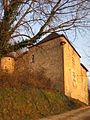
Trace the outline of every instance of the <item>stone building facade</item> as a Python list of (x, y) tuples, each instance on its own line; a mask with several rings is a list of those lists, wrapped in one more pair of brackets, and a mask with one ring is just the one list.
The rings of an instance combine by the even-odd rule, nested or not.
[(80, 56), (78, 53), (68, 40), (64, 35), (60, 35), (56, 33), (52, 33), (47, 37), (37, 44), (29, 48), (29, 51), (24, 53), (24, 54), (19, 56), (15, 58), (10, 56), (3, 57), (1, 60), (1, 70), (3, 71), (7, 71), (13, 81), (18, 81), (18, 85), (20, 84), (24, 87), (26, 87), (30, 85), (32, 85), (39, 88), (49, 89), (53, 89), (58, 91), (60, 92), (64, 92), (66, 95), (79, 100), (87, 104), (88, 104), (88, 97), (87, 78), (87, 70), (85, 66), (81, 64), (80, 63)]

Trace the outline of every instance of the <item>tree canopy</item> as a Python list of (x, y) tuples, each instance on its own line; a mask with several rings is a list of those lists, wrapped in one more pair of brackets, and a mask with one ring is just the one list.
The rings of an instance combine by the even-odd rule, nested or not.
[[(1, 0), (0, 3), (0, 56), (1, 56), (10, 52), (18, 50), (20, 48), (24, 47), (28, 45), (32, 45), (34, 43), (44, 35), (48, 33), (50, 33), (56, 31), (56, 32), (61, 31), (72, 30), (78, 28), (86, 27), (90, 27), (88, 23), (90, 22), (88, 19), (88, 17), (90, 13), (90, 4), (89, 0)], [(10, 44), (10, 41), (14, 42), (15, 41), (20, 41), (16, 43), (13, 44), (15, 45)]]

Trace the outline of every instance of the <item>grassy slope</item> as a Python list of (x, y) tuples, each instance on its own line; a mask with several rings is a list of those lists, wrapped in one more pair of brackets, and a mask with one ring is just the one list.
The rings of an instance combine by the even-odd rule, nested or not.
[(78, 101), (76, 101), (73, 99), (67, 97), (62, 94), (61, 94), (57, 92), (52, 91), (48, 91), (40, 89), (32, 88), (31, 86), (31, 88), (27, 90), (19, 89), (18, 90), (14, 88), (0, 88), (0, 120), (29, 120), (36, 119), (41, 117), (45, 117), (49, 115), (59, 114), (60, 113), (83, 106), (83, 104)]

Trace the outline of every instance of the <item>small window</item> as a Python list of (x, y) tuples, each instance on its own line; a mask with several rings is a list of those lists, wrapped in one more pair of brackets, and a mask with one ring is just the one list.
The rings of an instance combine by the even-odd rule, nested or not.
[(72, 63), (75, 64), (75, 60), (73, 56), (72, 59)]
[(77, 87), (76, 76), (74, 71), (73, 74), (73, 87)]
[(32, 63), (34, 63), (34, 55), (32, 55)]
[(4, 66), (4, 69), (6, 73), (8, 73), (8, 69), (7, 66)]
[(75, 72), (73, 72), (73, 78), (75, 81)]

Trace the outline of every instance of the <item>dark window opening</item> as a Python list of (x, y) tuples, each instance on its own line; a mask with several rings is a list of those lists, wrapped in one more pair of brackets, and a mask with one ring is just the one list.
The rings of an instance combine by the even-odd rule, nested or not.
[(34, 63), (34, 55), (32, 55), (32, 63)]
[(4, 68), (6, 73), (8, 73), (8, 69), (6, 65), (5, 68)]

